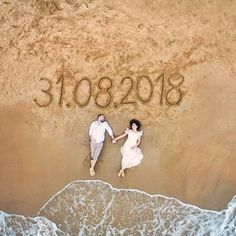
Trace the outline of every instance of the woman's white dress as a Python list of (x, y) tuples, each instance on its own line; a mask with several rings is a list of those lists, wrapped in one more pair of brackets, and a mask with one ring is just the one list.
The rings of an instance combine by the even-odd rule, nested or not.
[(121, 166), (122, 164), (122, 169), (124, 169), (132, 167), (137, 165), (140, 164), (140, 163), (143, 158), (143, 154), (140, 148), (139, 147), (135, 147), (133, 150), (132, 147), (136, 145), (139, 138), (142, 136), (143, 132), (144, 131), (139, 131), (135, 132), (130, 129), (126, 128), (125, 132), (128, 136), (128, 137), (123, 146), (121, 147), (122, 161)]

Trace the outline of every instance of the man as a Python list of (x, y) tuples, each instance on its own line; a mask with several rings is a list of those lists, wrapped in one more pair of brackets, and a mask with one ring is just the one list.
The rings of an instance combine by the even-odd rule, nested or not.
[(91, 123), (89, 130), (90, 141), (91, 155), (91, 162), (90, 175), (93, 176), (95, 175), (95, 171), (94, 168), (100, 154), (103, 147), (103, 144), (105, 137), (106, 130), (111, 137), (113, 141), (114, 139), (113, 132), (111, 128), (107, 122), (106, 123), (105, 118), (103, 114), (99, 114), (97, 117), (97, 120)]

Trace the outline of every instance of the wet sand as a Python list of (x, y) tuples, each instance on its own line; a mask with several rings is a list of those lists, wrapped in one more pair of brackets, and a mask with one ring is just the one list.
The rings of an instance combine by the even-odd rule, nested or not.
[[(222, 209), (226, 207), (227, 201), (235, 194), (232, 187), (235, 183), (235, 177), (233, 170), (236, 164), (233, 159), (227, 163), (222, 159), (221, 163), (216, 163), (208, 172), (202, 173), (196, 167), (199, 160), (195, 158), (195, 162), (187, 163), (181, 167), (181, 163), (172, 161), (169, 165), (168, 160), (161, 160), (160, 155), (161, 150), (157, 148), (157, 153), (154, 148), (153, 152), (148, 151), (149, 146), (145, 141), (145, 136), (141, 147), (146, 155), (143, 161), (139, 166), (128, 171), (126, 178), (118, 178), (117, 174), (120, 164), (120, 148), (122, 141), (115, 145), (110, 143), (110, 138), (107, 137), (101, 158), (97, 164), (95, 177), (90, 177), (88, 169), (89, 167), (89, 151), (88, 142), (83, 145), (71, 140), (53, 140), (42, 138), (27, 123), (28, 118), (26, 111), (22, 106), (18, 106), (12, 111), (8, 111), (5, 107), (1, 113), (1, 182), (0, 186), (1, 196), (0, 206), (2, 210), (11, 213), (29, 215), (34, 216), (39, 209), (48, 199), (67, 184), (73, 180), (100, 179), (112, 184), (112, 186), (120, 188), (135, 188), (153, 194), (162, 194), (168, 196), (176, 197), (185, 202), (197, 205), (204, 208), (211, 209)], [(217, 188), (228, 189), (224, 194), (217, 194)], [(228, 184), (221, 184), (222, 178), (226, 179)], [(222, 174), (222, 164), (227, 172)]]

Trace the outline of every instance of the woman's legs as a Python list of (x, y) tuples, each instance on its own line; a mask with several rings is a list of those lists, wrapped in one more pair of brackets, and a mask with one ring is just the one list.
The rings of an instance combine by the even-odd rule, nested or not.
[(121, 147), (122, 160), (121, 161), (121, 168), (118, 174), (119, 178), (120, 176), (125, 177), (125, 173), (124, 172), (126, 168), (127, 170), (127, 160), (129, 163), (128, 159), (129, 161), (127, 154), (127, 150), (128, 152), (127, 147), (126, 149), (123, 145), (123, 147)]
[(119, 178), (120, 176), (125, 177), (124, 169), (120, 169), (119, 173), (118, 174)]

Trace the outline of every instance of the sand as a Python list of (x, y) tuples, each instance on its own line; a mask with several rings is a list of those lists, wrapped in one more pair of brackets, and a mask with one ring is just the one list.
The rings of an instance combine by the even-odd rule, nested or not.
[[(236, 91), (235, 36), (235, 1), (151, 1), (65, 1), (41, 0), (19, 1), (0, 1), (0, 131), (1, 135), (0, 160), (0, 209), (7, 212), (28, 215), (34, 215), (47, 200), (72, 180), (101, 179), (118, 188), (136, 188), (150, 193), (176, 197), (181, 200), (204, 208), (217, 210), (224, 209), (231, 198), (235, 195), (236, 183), (235, 169), (236, 165), (235, 154), (236, 127), (235, 122), (236, 107), (235, 102)], [(101, 157), (96, 169), (96, 176), (92, 178), (89, 174), (89, 150), (88, 129), (90, 124), (99, 113), (104, 113), (116, 135), (120, 134), (127, 128), (130, 118), (137, 118), (142, 122), (144, 133), (141, 146), (144, 153), (144, 160), (138, 167), (128, 171), (125, 179), (116, 177), (120, 162), (120, 149), (122, 141), (113, 146), (108, 136)]]

